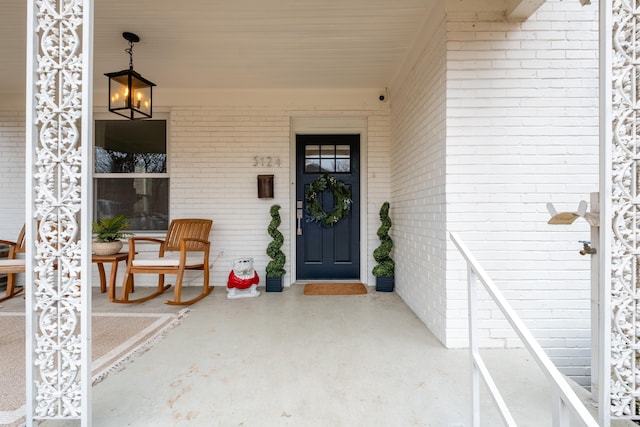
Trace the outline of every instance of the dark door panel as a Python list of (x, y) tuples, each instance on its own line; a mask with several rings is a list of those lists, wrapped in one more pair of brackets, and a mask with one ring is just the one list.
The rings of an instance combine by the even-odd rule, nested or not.
[[(360, 135), (296, 135), (297, 182), (296, 192), (297, 200), (303, 203), (303, 218), (301, 222), (302, 234), (296, 237), (297, 269), (297, 279), (358, 279), (360, 271), (360, 228), (359, 159)], [(331, 227), (326, 227), (307, 219), (305, 195), (312, 182), (325, 172), (345, 183), (350, 190), (353, 202), (349, 214)], [(317, 196), (324, 211), (329, 212), (334, 208), (335, 198), (330, 190), (326, 190)]]

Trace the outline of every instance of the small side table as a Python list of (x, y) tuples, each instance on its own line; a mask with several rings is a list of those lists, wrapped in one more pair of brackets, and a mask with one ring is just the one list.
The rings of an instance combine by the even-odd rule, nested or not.
[(115, 294), (116, 296), (116, 281), (118, 266), (119, 262), (123, 261), (127, 262), (129, 255), (128, 253), (119, 253), (112, 255), (92, 255), (92, 262), (97, 264), (100, 278), (100, 289), (101, 293), (105, 293), (107, 288), (104, 263), (111, 263), (111, 267), (110, 278), (108, 287), (109, 293), (109, 299), (112, 303), (116, 301)]

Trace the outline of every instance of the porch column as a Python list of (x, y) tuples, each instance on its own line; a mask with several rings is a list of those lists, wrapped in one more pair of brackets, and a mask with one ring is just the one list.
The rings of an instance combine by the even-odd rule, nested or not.
[(29, 427), (44, 419), (78, 419), (84, 427), (90, 424), (90, 326), (91, 266), (90, 251), (91, 229), (89, 220), (90, 192), (90, 174), (93, 4), (93, 0), (28, 0), (27, 39), (26, 182), (27, 267), (26, 282), (26, 422)]
[(640, 246), (640, 190), (640, 115), (638, 109), (640, 105), (640, 47), (637, 42), (640, 34), (640, 17), (637, 13), (637, 1), (602, 0), (600, 4), (601, 66), (601, 151), (600, 171), (601, 213), (601, 241), (600, 270), (602, 328), (600, 337), (605, 344), (602, 354), (601, 399), (600, 424), (608, 427), (610, 417), (640, 419), (639, 371), (640, 341), (640, 289), (638, 285)]

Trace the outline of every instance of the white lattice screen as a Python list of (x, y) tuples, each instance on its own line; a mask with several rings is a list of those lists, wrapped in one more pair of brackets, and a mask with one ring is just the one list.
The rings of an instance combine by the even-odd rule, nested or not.
[(28, 5), (27, 142), (27, 168), (31, 167), (27, 188), (31, 196), (26, 212), (32, 220), (27, 222), (27, 333), (31, 340), (27, 340), (27, 391), (32, 400), (27, 399), (27, 425), (38, 419), (82, 419), (88, 411), (88, 333), (90, 326), (86, 312), (90, 307), (81, 289), (90, 289), (90, 283), (80, 281), (80, 277), (89, 277), (82, 267), (89, 262), (87, 246), (87, 222), (83, 217), (83, 207), (88, 206), (87, 187), (88, 154), (90, 113), (90, 71), (92, 2), (80, 0), (30, 0)]

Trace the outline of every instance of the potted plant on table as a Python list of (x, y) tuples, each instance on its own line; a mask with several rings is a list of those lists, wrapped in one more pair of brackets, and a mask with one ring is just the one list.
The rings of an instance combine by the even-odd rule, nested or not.
[(266, 267), (266, 292), (282, 292), (283, 288), (282, 279), (286, 272), (284, 268), (286, 257), (281, 248), (284, 241), (283, 235), (278, 229), (281, 223), (279, 211), (281, 207), (278, 205), (272, 205), (270, 209), (271, 220), (267, 229), (268, 233), (273, 239), (267, 247), (266, 252), (271, 259)]
[(373, 251), (373, 256), (377, 264), (372, 271), (373, 275), (376, 276), (376, 291), (383, 292), (393, 292), (394, 287), (395, 261), (391, 258), (390, 253), (393, 248), (393, 241), (389, 235), (389, 231), (392, 225), (392, 222), (389, 215), (389, 202), (384, 202), (379, 212), (381, 224), (377, 231), (377, 234), (380, 240), (380, 245)]
[(124, 215), (119, 215), (112, 217), (104, 217), (92, 223), (93, 233), (95, 233), (95, 240), (92, 244), (93, 253), (99, 256), (112, 255), (117, 253), (123, 248), (123, 243), (120, 239), (124, 238), (133, 234), (125, 231), (129, 226), (128, 217)]

